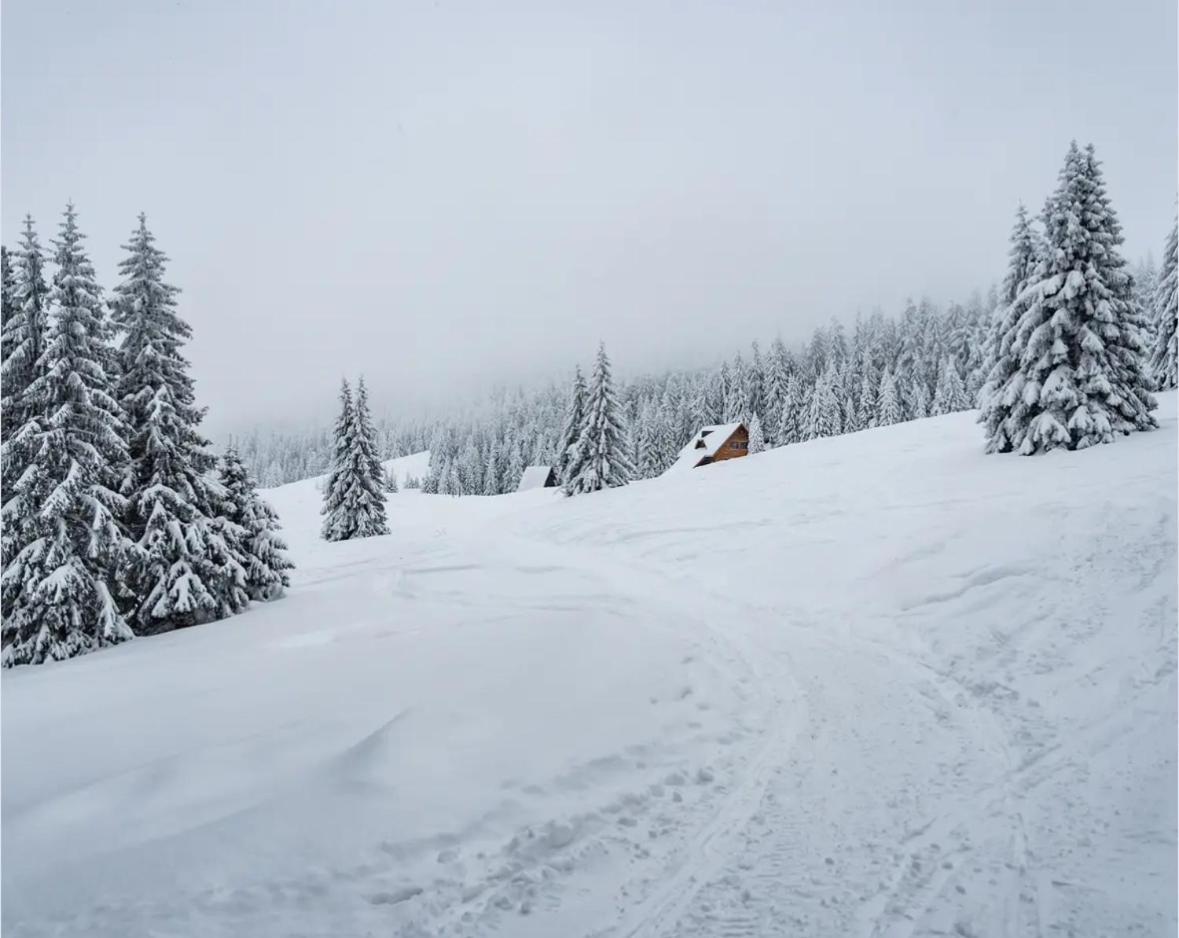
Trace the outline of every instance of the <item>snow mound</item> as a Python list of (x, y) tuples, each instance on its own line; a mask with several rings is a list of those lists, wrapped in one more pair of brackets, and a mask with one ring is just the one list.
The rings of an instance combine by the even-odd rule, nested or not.
[[(229, 620), (129, 644), (64, 663), (5, 673), (2, 683), (4, 864), (2, 922), (5, 935), (182, 936), (282, 935), (577, 936), (1174, 934), (1176, 926), (1176, 395), (1161, 395), (1160, 430), (1080, 453), (985, 457), (974, 414), (954, 414), (733, 459), (724, 473), (687, 472), (568, 500), (540, 490), (491, 498), (454, 498), (403, 491), (388, 498), (391, 535), (330, 545), (318, 539), (320, 495), (313, 479), (269, 491), (298, 565), (288, 597)], [(398, 473), (424, 474), (427, 453), (394, 460)]]

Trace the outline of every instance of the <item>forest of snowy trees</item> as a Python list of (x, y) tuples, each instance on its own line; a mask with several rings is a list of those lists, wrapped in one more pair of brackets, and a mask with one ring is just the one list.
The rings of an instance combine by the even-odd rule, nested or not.
[(165, 281), (166, 256), (158, 249), (142, 215), (126, 246), (118, 284), (104, 301), (72, 205), (68, 205), (49, 259), (43, 251), (32, 218), (26, 218), (18, 249), (3, 252), (2, 331), (3, 444), (0, 453), (3, 501), (2, 662), (6, 666), (66, 658), (135, 637), (222, 618), (281, 593), (290, 567), (274, 513), (259, 498), (250, 474), (232, 450), (218, 462), (198, 429), (205, 413), (198, 405), (182, 348), (191, 330), (176, 311), (178, 290)]
[[(430, 450), (430, 475), (420, 483), (426, 492), (455, 495), (493, 495), (514, 491), (526, 465), (553, 465), (570, 495), (662, 474), (701, 426), (742, 420), (750, 429), (751, 451), (983, 406), (988, 451), (1036, 452), (1058, 446), (1077, 448), (1154, 425), (1150, 390), (1176, 387), (1176, 231), (1167, 240), (1161, 272), (1145, 260), (1132, 273), (1117, 251), (1123, 239), (1093, 149), (1070, 146), (1057, 188), (1036, 220), (1019, 208), (1006, 278), (987, 294), (941, 308), (926, 300), (908, 303), (899, 317), (858, 316), (849, 330), (837, 319), (817, 330), (807, 345), (791, 350), (778, 338), (763, 350), (757, 342), (714, 368), (665, 372), (614, 384), (603, 348), (598, 353), (589, 387), (578, 367), (568, 390), (554, 385), (531, 392), (498, 393), (484, 408), (465, 414), (385, 422), (374, 434), (383, 458)], [(267, 485), (324, 472), (330, 467), (331, 434), (317, 431), (302, 435), (251, 436), (239, 442)]]

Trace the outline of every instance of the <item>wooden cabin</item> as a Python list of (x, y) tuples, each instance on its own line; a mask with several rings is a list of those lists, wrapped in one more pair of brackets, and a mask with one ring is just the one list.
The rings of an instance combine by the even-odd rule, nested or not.
[(524, 491), (538, 488), (555, 487), (557, 483), (557, 476), (554, 468), (550, 466), (539, 466), (526, 466), (516, 491)]
[(717, 462), (747, 456), (749, 449), (749, 435), (746, 426), (741, 422), (729, 424), (703, 427), (693, 439), (680, 453), (670, 469), (695, 468)]

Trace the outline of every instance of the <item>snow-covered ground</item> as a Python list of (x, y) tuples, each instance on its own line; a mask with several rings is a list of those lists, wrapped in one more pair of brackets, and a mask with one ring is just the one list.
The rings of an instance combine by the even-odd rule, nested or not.
[(1176, 396), (1162, 396), (1162, 429), (1089, 451), (1029, 458), (985, 456), (970, 413), (809, 443), (573, 500), (545, 490), (495, 498), (454, 499), (406, 491), (390, 497), (391, 536), (336, 545), (319, 542), (316, 482), (300, 482), (271, 492), (299, 567), (288, 597), (223, 622), (3, 676), (3, 923), (5, 935), (188, 936), (681, 936), (1174, 936), (1176, 927)]

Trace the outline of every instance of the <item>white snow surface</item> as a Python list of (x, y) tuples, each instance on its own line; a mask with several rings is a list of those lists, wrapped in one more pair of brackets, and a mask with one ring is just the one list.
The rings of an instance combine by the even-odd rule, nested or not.
[(332, 544), (321, 542), (315, 479), (269, 491), (298, 565), (288, 596), (232, 619), (2, 676), (4, 936), (495, 936), (587, 938), (754, 936), (1174, 936), (1176, 927), (1176, 396), (1161, 396), (1161, 429), (1081, 452), (987, 457), (971, 412), (792, 446), (730, 462), (725, 472), (685, 473), (567, 500), (554, 490), (462, 499), (403, 491), (389, 497), (390, 536)]
[(386, 472), (395, 471), (397, 478), (398, 486), (403, 488), (406, 482), (411, 476), (423, 482), (429, 473), (430, 450), (426, 450), (414, 454), (382, 461), (382, 467)]

